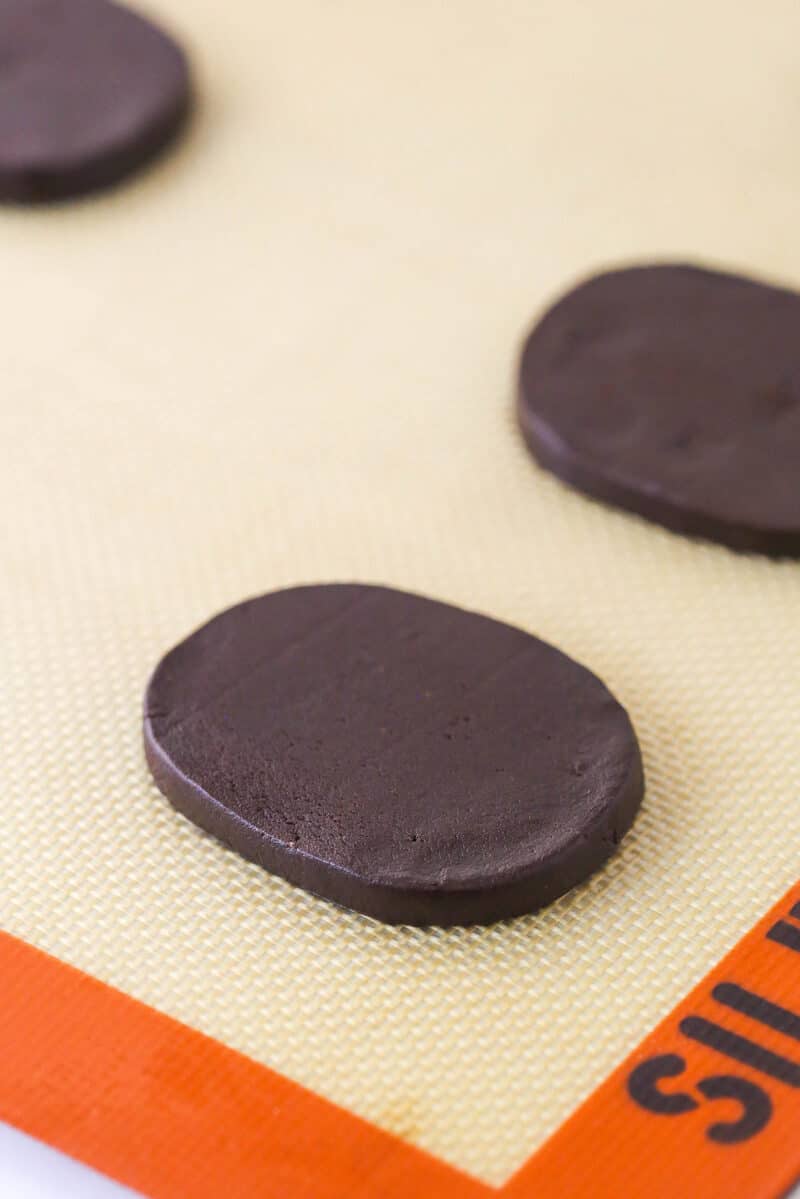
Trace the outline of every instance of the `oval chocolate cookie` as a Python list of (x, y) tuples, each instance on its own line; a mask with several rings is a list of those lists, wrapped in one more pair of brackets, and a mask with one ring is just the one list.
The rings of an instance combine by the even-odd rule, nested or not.
[(314, 893), (387, 922), (442, 925), (486, 922), (535, 910), (583, 880), (611, 854), (633, 819), (644, 794), (638, 743), (626, 713), (598, 678), (557, 650), (517, 628), (441, 603), (373, 585), (320, 585), (280, 591), (237, 605), (211, 620), (162, 658), (150, 682), (145, 701), (144, 737), (147, 759), (158, 786), (178, 809), (246, 857)]
[(800, 295), (739, 277), (678, 265), (627, 269), (598, 276), (567, 294), (534, 329), (522, 351), (518, 416), (529, 447), (542, 465), (584, 492), (683, 533), (708, 538), (737, 549), (792, 556), (800, 554)]
[(0, 0), (0, 199), (27, 203), (57, 199), (111, 185), (156, 154), (178, 131), (189, 108), (189, 71), (180, 47), (148, 21), (108, 0)]

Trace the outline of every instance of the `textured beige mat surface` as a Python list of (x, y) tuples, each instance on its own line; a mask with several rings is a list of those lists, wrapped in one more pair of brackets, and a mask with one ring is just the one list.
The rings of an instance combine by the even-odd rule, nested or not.
[[(141, 180), (104, 198), (63, 210), (0, 213), (2, 279), (0, 685), (2, 753), (0, 920), (5, 928), (242, 1050), (489, 1181), (502, 1181), (800, 872), (800, 565), (748, 558), (676, 537), (575, 496), (533, 467), (514, 428), (512, 400), (516, 347), (530, 320), (563, 285), (601, 265), (643, 257), (693, 257), (800, 285), (799, 7), (788, 0), (758, 7), (711, 0), (641, 6), (633, 0), (384, 5), (355, 0), (220, 4), (213, 0), (164, 0), (151, 6), (193, 49), (202, 108), (186, 146)], [(298, 580), (386, 582), (475, 608), (544, 636), (602, 675), (628, 707), (641, 737), (649, 786), (643, 813), (612, 865), (545, 913), (492, 928), (442, 932), (385, 928), (317, 901), (242, 862), (177, 816), (150, 783), (140, 749), (140, 693), (159, 654), (224, 604)]]

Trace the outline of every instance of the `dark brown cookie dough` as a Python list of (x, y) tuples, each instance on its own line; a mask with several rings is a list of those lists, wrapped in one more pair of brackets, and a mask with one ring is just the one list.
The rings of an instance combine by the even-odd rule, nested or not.
[(154, 156), (177, 133), (188, 111), (190, 89), (187, 62), (178, 45), (148, 21), (108, 0), (0, 0), (0, 200), (32, 203), (63, 198), (111, 185)]
[(519, 420), (532, 452), (542, 465), (584, 492), (686, 534), (708, 538), (737, 549), (776, 555), (800, 555), (800, 295), (743, 278), (681, 265), (629, 268), (601, 275), (572, 290), (536, 325), (523, 350), (520, 373)]
[(486, 922), (535, 910), (579, 883), (608, 858), (633, 820), (643, 794), (643, 776), (638, 744), (626, 712), (597, 678), (561, 652), (518, 629), (448, 605), (389, 589), (358, 584), (297, 587), (241, 603), (212, 619), (166, 655), (155, 670), (145, 696), (145, 752), (156, 783), (178, 809), (244, 855), (305, 889), (387, 922), (442, 925)]

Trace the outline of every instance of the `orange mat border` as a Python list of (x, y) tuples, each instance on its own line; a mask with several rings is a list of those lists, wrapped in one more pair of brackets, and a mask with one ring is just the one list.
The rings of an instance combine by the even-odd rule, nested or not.
[[(798, 1030), (776, 1029), (720, 1003), (711, 990), (723, 981), (756, 993), (778, 1009), (800, 1011), (800, 883), (743, 940), (503, 1187), (495, 1189), (466, 1175), (254, 1061), (11, 936), (0, 932), (0, 1118), (154, 1199), (403, 1199), (675, 1199), (779, 1199), (800, 1175), (800, 1085), (774, 1076), (775, 1060), (800, 1063)], [(734, 1097), (708, 1098), (701, 1087), (705, 1079), (722, 1077), (739, 1079), (764, 1094), (772, 1115), (763, 1129), (740, 1143), (720, 1144), (706, 1135), (713, 1124), (735, 1124), (744, 1109)], [(681, 1057), (685, 1070), (656, 1083), (661, 1096), (683, 1093), (685, 1112), (658, 1115), (634, 1102), (627, 1087), (632, 1070), (645, 1060), (667, 1054)], [(679, 1027), (688, 1017), (712, 1022), (768, 1053), (756, 1066), (745, 1064), (686, 1035)]]

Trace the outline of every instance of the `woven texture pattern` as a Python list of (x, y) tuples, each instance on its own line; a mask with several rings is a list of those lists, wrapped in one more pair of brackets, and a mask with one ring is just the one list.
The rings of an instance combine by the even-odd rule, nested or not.
[[(376, 5), (364, 2), (220, 5), (213, 0), (165, 0), (153, 10), (187, 42), (196, 62), (201, 112), (184, 148), (119, 193), (66, 209), (3, 213), (2, 501), (0, 922), (10, 931), (217, 1037), (489, 1181), (503, 1180), (797, 876), (800, 853), (800, 568), (692, 543), (584, 500), (536, 469), (524, 450), (511, 412), (516, 348), (529, 322), (557, 291), (591, 269), (640, 257), (696, 257), (800, 285), (797, 215), (800, 9), (788, 0), (762, 11), (723, 3), (487, 3)], [(601, 675), (629, 709), (642, 743), (649, 790), (638, 823), (609, 867), (544, 913), (495, 927), (443, 932), (386, 928), (313, 899), (238, 859), (176, 815), (149, 781), (140, 746), (140, 703), (147, 676), (161, 653), (223, 605), (293, 582), (352, 579), (392, 584), (489, 613), (548, 639)]]

